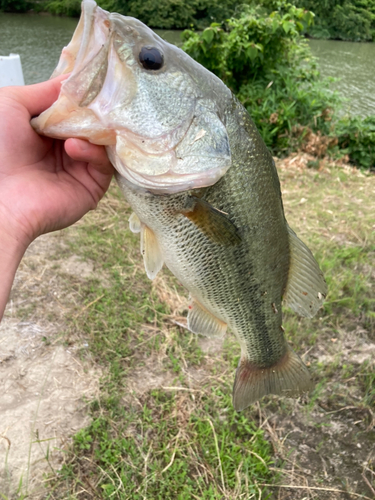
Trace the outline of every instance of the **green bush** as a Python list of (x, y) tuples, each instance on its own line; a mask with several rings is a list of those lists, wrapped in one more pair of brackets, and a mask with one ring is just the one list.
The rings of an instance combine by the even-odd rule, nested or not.
[(375, 116), (370, 116), (362, 120), (360, 117), (347, 117), (340, 120), (337, 124), (335, 132), (338, 138), (338, 144), (342, 153), (348, 154), (351, 161), (356, 164), (364, 168), (375, 169)]
[(200, 34), (188, 29), (183, 35), (185, 41), (183, 49), (189, 54), (223, 80), (239, 98), (253, 118), (264, 140), (273, 153), (285, 153), (295, 148), (302, 135), (293, 133), (299, 125), (315, 131), (319, 130), (324, 134), (329, 134), (331, 130), (332, 111), (339, 102), (337, 95), (327, 90), (327, 81), (322, 81), (314, 59), (306, 42), (301, 34), (305, 27), (311, 23), (313, 15), (282, 0), (277, 2), (268, 2), (269, 6), (278, 8), (271, 12), (264, 7), (246, 6), (238, 18), (232, 18), (221, 24), (214, 23)]
[(313, 11), (316, 15), (314, 26), (311, 26), (308, 31), (309, 34), (318, 38), (329, 38), (358, 41), (370, 41), (375, 39), (375, 4), (374, 0), (305, 0), (294, 0), (295, 5)]
[(25, 0), (0, 0), (0, 11), (9, 12), (18, 12), (16, 13), (26, 12), (29, 8), (30, 10), (30, 2)]
[[(198, 28), (202, 28), (217, 20), (221, 21), (226, 18), (231, 16), (235, 10), (236, 6), (235, 0), (145, 0), (141, 2), (137, 0), (97, 0), (98, 5), (106, 10), (137, 18), (152, 28), (171, 29), (182, 29), (191, 26)], [(42, 0), (38, 2), (33, 2), (33, 6), (39, 10), (42, 1), (42, 9), (57, 15), (63, 15), (76, 17), (80, 15), (81, 5), (81, 0)], [(15, 3), (8, 0), (0, 0), (7, 3)]]
[(137, 0), (103, 0), (98, 2), (100, 6), (107, 10), (119, 12), (119, 13), (137, 18), (152, 28), (172, 29), (181, 29), (191, 26), (202, 28), (217, 20), (221, 21), (232, 15), (235, 10), (236, 5), (235, 0), (145, 0), (142, 3)]
[(63, 15), (73, 17), (79, 17), (81, 12), (81, 0), (55, 0), (51, 1), (47, 1), (44, 7), (47, 11), (55, 15)]

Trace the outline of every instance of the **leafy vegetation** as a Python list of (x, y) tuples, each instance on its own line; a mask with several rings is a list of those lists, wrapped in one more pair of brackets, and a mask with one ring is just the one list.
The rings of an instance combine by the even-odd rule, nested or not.
[[(136, 17), (151, 27), (170, 29), (182, 29), (190, 27), (203, 28), (214, 22), (221, 22), (230, 17), (235, 16), (238, 10), (238, 4), (233, 0), (185, 0), (147, 0), (140, 2), (133, 0), (98, 0), (98, 4), (105, 9)], [(375, 5), (373, 0), (292, 0), (292, 4), (315, 14), (315, 22), (306, 26), (304, 32), (316, 38), (329, 38), (358, 41), (371, 41), (375, 39)], [(80, 0), (0, 0), (0, 9), (9, 12), (24, 12), (31, 8), (38, 11), (45, 10), (57, 15), (79, 16), (80, 10)], [(283, 2), (278, 0), (261, 0), (257, 2), (246, 0), (241, 4), (246, 5), (257, 4), (269, 10), (277, 10)]]
[[(103, 366), (107, 375), (102, 382), (101, 395), (90, 404), (91, 424), (76, 434), (73, 445), (67, 454), (65, 464), (58, 472), (52, 498), (79, 498), (80, 487), (91, 488), (97, 498), (136, 499), (190, 498), (213, 499), (260, 496), (258, 483), (272, 483), (275, 476), (271, 471), (273, 462), (271, 445), (254, 419), (234, 411), (231, 401), (231, 380), (221, 381), (222, 372), (213, 371), (209, 380), (198, 387), (190, 375), (207, 365), (206, 355), (202, 352), (196, 336), (170, 322), (171, 306), (160, 299), (159, 294), (168, 289), (162, 280), (156, 290), (145, 275), (139, 251), (139, 238), (127, 230), (127, 220), (130, 213), (124, 201), (118, 199), (118, 194), (113, 188), (102, 205), (101, 215), (95, 212), (75, 231), (75, 235), (68, 243), (71, 251), (98, 264), (97, 272), (103, 281), (92, 278), (83, 283), (71, 284), (77, 289), (83, 302), (77, 312), (71, 315), (67, 331), (78, 332), (86, 338), (96, 362)], [(159, 369), (163, 387), (149, 389), (153, 373)], [(233, 348), (228, 359), (238, 358), (238, 353)], [(263, 499), (268, 498), (267, 490), (263, 488)]]
[[(138, 18), (152, 28), (171, 29), (182, 29), (193, 26), (200, 29), (207, 26), (212, 22), (216, 21), (220, 22), (229, 17), (235, 12), (236, 6), (235, 0), (227, 0), (223, 1), (215, 0), (159, 0), (146, 0), (142, 3), (135, 0), (97, 0), (98, 5), (107, 10)], [(31, 8), (38, 12), (45, 11), (58, 15), (79, 17), (81, 9), (81, 0), (18, 0), (14, 1), (8, 0), (0, 0), (0, 10), (24, 12)]]
[(336, 129), (336, 133), (338, 137), (338, 143), (341, 151), (349, 155), (352, 161), (356, 164), (366, 168), (375, 168), (375, 116), (370, 116), (362, 120), (360, 117), (347, 117), (340, 120), (337, 125)]
[(253, 5), (243, 8), (238, 17), (232, 18), (221, 24), (213, 23), (200, 34), (190, 29), (183, 32), (184, 42), (183, 49), (194, 58), (222, 79), (239, 98), (251, 115), (266, 144), (274, 154), (279, 155), (298, 149), (312, 132), (319, 135), (325, 145), (322, 153), (348, 154), (351, 161), (364, 168), (372, 168), (374, 164), (375, 137), (373, 130), (374, 121), (371, 117), (363, 121), (359, 118), (336, 120), (335, 113), (340, 104), (339, 95), (329, 90), (329, 80), (322, 80), (315, 61), (302, 33), (312, 24), (313, 14), (282, 0), (267, 2), (269, 9)]
[[(38, 310), (24, 314), (23, 319), (45, 317), (45, 302), (50, 300), (51, 315), (56, 312), (56, 297), (51, 290), (51, 279), (55, 284), (64, 319), (60, 316), (58, 334), (67, 347), (101, 368), (103, 375), (98, 396), (87, 405), (92, 422), (74, 435), (73, 443), (64, 447), (62, 465), (51, 461), (46, 486), (49, 500), (81, 499), (83, 491), (89, 491), (92, 497), (104, 499), (198, 499), (268, 498), (278, 484), (293, 484), (302, 490), (299, 498), (306, 498), (305, 487), (345, 490), (337, 499), (344, 500), (354, 491), (368, 500), (371, 496), (362, 476), (365, 462), (370, 482), (375, 463), (369, 457), (368, 443), (373, 443), (374, 366), (373, 357), (375, 322), (373, 284), (374, 249), (373, 218), (375, 177), (350, 168), (330, 166), (324, 160), (318, 169), (304, 167), (299, 156), (277, 161), (282, 184), (284, 205), (289, 223), (314, 252), (325, 274), (329, 287), (327, 301), (314, 319), (301, 318), (284, 310), (284, 325), (289, 342), (308, 364), (316, 386), (310, 397), (297, 400), (269, 396), (238, 415), (233, 409), (231, 395), (234, 372), (238, 362), (239, 345), (229, 333), (222, 345), (189, 333), (179, 326), (187, 312), (187, 294), (164, 268), (152, 284), (145, 275), (139, 249), (139, 236), (129, 233), (127, 220), (131, 212), (113, 186), (96, 211), (91, 212), (77, 225), (61, 233), (48, 248), (46, 258), (57, 263), (40, 277), (40, 266), (34, 262), (36, 277), (28, 276), (28, 290), (20, 280), (21, 293), (34, 298)], [(64, 261), (75, 255), (95, 268), (90, 276), (67, 274), (62, 265), (62, 247)], [(320, 456), (341, 466), (322, 471)], [(309, 468), (308, 484), (300, 471), (307, 459)], [(50, 336), (51, 347), (60, 341)], [(41, 296), (31, 292), (42, 287)], [(56, 324), (56, 316), (48, 320)]]
[(338, 101), (338, 97), (327, 89), (327, 82), (322, 81), (308, 46), (301, 34), (305, 26), (312, 22), (312, 14), (285, 2), (278, 2), (280, 8), (276, 11), (269, 12), (260, 7), (246, 7), (238, 18), (231, 18), (224, 24), (213, 24), (201, 33), (188, 30), (184, 32), (184, 50), (199, 62), (216, 74), (236, 93), (251, 115), (268, 147), (275, 153), (285, 153), (297, 145), (296, 126), (308, 127), (315, 131), (319, 130), (326, 135), (330, 132), (332, 112)]
[(375, 4), (373, 0), (304, 0), (294, 0), (293, 3), (300, 7), (313, 11), (316, 17), (314, 25), (309, 27), (307, 31), (311, 36), (318, 38), (328, 38), (358, 41), (371, 41), (375, 40)]
[(159, 1), (151, 0), (145, 0), (143, 3), (136, 0), (105, 0), (100, 3), (104, 7), (139, 19), (146, 24), (151, 27), (166, 29), (182, 29), (190, 26), (201, 27), (205, 26), (214, 21), (221, 21), (232, 15), (236, 4), (234, 0), (226, 0), (222, 2), (218, 0), (163, 0)]
[(31, 2), (30, 2), (26, 0), (0, 0), (0, 11), (9, 12), (15, 12), (17, 13), (26, 12), (30, 7)]
[[(58, 0), (46, 1), (44, 0), (43, 9), (55, 15), (62, 15), (74, 17), (79, 17), (81, 10), (81, 0)], [(42, 8), (38, 5), (38, 9)]]

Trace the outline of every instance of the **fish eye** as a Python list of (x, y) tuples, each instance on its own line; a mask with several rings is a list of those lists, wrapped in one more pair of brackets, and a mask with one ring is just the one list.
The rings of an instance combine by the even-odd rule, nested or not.
[(157, 48), (153, 47), (143, 47), (139, 54), (139, 58), (140, 62), (145, 69), (150, 70), (158, 70), (163, 66), (164, 60), (163, 54)]

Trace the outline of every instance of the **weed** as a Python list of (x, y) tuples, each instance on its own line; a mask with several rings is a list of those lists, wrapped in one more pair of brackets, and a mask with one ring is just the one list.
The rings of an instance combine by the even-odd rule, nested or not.
[[(270, 478), (271, 452), (270, 445), (264, 438), (264, 433), (246, 417), (233, 411), (228, 393), (211, 389), (194, 393), (184, 392), (171, 392), (160, 389), (152, 391), (141, 398), (138, 407), (120, 407), (109, 401), (101, 401), (102, 416), (97, 417), (89, 427), (79, 432), (74, 438), (74, 452), (82, 458), (86, 455), (91, 458), (90, 473), (98, 474), (101, 469), (105, 473), (96, 490), (105, 499), (117, 494), (116, 498), (169, 498), (173, 491), (173, 498), (186, 499), (197, 497), (205, 499), (228, 497), (236, 491), (250, 495), (258, 493), (257, 482), (263, 482)], [(66, 466), (60, 471), (61, 479), (71, 480), (72, 466)], [(74, 475), (78, 474), (80, 482), (85, 485), (85, 477), (76, 466)], [(113, 420), (114, 410), (116, 414), (116, 426)], [(265, 491), (263, 498), (268, 498)]]
[[(370, 230), (373, 218), (373, 179), (347, 169), (327, 167), (322, 163), (320, 170), (281, 168), (281, 174), (286, 214), (290, 224), (312, 249), (325, 273), (329, 286), (327, 302), (314, 319), (299, 318), (288, 310), (283, 317), (288, 340), (308, 364), (316, 386), (310, 397), (299, 402), (272, 397), (239, 414), (232, 409), (231, 388), (240, 350), (237, 342), (231, 334), (225, 337), (222, 347), (209, 353), (200, 339), (181, 328), (187, 308), (181, 287), (167, 271), (152, 284), (145, 276), (137, 238), (127, 230), (128, 207), (113, 186), (98, 211), (88, 214), (75, 230), (65, 235), (72, 252), (95, 263), (95, 277), (82, 282), (70, 279), (70, 288), (77, 299), (68, 319), (67, 331), (72, 335), (83, 335), (96, 362), (103, 366), (100, 396), (89, 404), (92, 422), (74, 436), (73, 445), (65, 450), (64, 465), (54, 476), (50, 499), (79, 499), (83, 490), (95, 498), (136, 499), (192, 499), (269, 498), (269, 490), (260, 484), (276, 485), (280, 478), (280, 468), (298, 470), (290, 448), (297, 448), (301, 462), (306, 448), (298, 450), (298, 438), (289, 439), (288, 429), (294, 424), (303, 429), (295, 432), (303, 446), (311, 433), (318, 456), (327, 454), (332, 443), (333, 414), (343, 428), (346, 408), (356, 415), (356, 421), (348, 420), (353, 432), (347, 440), (352, 454), (359, 453), (356, 439), (372, 440), (370, 425), (375, 392), (372, 360), (354, 362), (351, 356), (355, 348), (364, 356), (374, 322), (372, 280), (374, 251), (373, 238)], [(312, 480), (322, 488), (321, 460), (310, 464)], [(340, 480), (346, 475), (328, 471), (331, 481), (342, 490)], [(363, 455), (358, 455), (358, 463), (353, 461), (350, 469), (362, 471)], [(277, 418), (285, 417), (287, 424), (279, 425)]]

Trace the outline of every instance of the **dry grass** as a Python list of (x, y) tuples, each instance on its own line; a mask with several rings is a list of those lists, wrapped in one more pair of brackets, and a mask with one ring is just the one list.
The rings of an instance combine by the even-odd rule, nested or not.
[[(375, 402), (374, 365), (374, 214), (375, 177), (363, 174), (346, 165), (334, 165), (303, 153), (278, 163), (284, 196), (285, 211), (290, 225), (315, 253), (326, 274), (330, 290), (325, 307), (313, 321), (298, 318), (287, 311), (284, 325), (289, 339), (310, 367), (317, 387), (309, 397), (297, 400), (266, 398), (241, 414), (236, 414), (231, 405), (231, 387), (240, 349), (230, 334), (221, 342), (191, 335), (186, 329), (187, 294), (165, 269), (152, 284), (145, 276), (140, 256), (138, 238), (127, 230), (128, 207), (114, 186), (98, 208), (60, 236), (67, 261), (73, 254), (78, 256), (49, 280), (58, 284), (58, 292), (70, 290), (55, 299), (69, 339), (84, 339), (91, 349), (81, 349), (80, 356), (101, 367), (104, 374), (100, 394), (90, 405), (91, 424), (75, 435), (73, 445), (65, 449), (63, 467), (46, 480), (48, 499), (128, 498), (149, 500), (158, 498), (241, 499), (368, 499), (374, 496), (375, 460), (374, 406)], [(28, 271), (44, 287), (49, 268), (43, 271), (36, 266)], [(84, 280), (73, 272), (82, 260), (91, 269)], [(28, 300), (32, 306), (32, 297), (21, 289), (19, 300)], [(32, 307), (24, 312), (24, 319), (34, 314)], [(49, 305), (45, 312), (57, 314)]]

